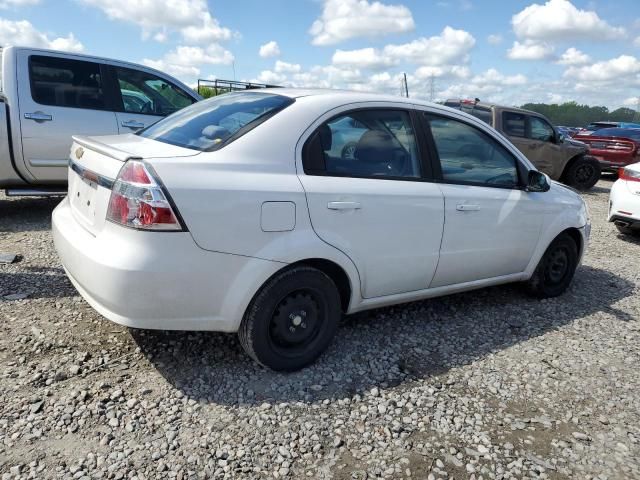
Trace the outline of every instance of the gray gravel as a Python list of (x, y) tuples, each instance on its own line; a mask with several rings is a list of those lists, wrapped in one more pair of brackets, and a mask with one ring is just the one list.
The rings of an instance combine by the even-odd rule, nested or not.
[(133, 331), (108, 322), (92, 310), (70, 286), (56, 257), (49, 228), (54, 200), (0, 198), (0, 252), (20, 254), (19, 262), (0, 266), (0, 479), (29, 478), (181, 479), (194, 478), (291, 478), (362, 479), (366, 478), (471, 479), (621, 479), (640, 478), (640, 297), (640, 241), (621, 237), (605, 219), (610, 179), (604, 179), (586, 196), (594, 220), (591, 249), (569, 292), (556, 300), (538, 301), (527, 297), (518, 286), (499, 287), (376, 311), (345, 320), (332, 347), (315, 365), (295, 374), (277, 374), (254, 365), (242, 351), (234, 334)]

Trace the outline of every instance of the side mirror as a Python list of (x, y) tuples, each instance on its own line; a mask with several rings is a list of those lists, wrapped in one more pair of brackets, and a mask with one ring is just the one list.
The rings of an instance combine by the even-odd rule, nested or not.
[(531, 170), (528, 174), (528, 179), (526, 189), (526, 191), (531, 192), (545, 192), (549, 190), (550, 186), (546, 176), (542, 173), (536, 170)]
[(565, 135), (561, 133), (558, 133), (557, 138), (557, 143), (563, 143), (565, 139)]

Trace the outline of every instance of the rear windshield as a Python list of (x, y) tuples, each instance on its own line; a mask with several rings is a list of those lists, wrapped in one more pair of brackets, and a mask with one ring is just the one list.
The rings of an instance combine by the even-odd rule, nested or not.
[(597, 135), (602, 136), (623, 137), (630, 138), (634, 140), (640, 140), (640, 129), (633, 129), (611, 128), (606, 128), (598, 130)]
[(179, 111), (138, 133), (140, 136), (166, 143), (201, 151), (209, 151), (216, 150), (231, 142), (294, 102), (291, 98), (275, 94), (259, 92), (242, 92), (225, 94), (196, 103)]

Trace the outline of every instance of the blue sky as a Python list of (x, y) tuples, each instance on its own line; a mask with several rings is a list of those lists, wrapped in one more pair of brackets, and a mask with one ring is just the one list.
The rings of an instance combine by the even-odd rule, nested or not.
[(269, 0), (211, 1), (199, 0), (0, 0), (0, 44), (24, 44), (63, 49), (143, 63), (164, 70), (193, 85), (198, 78), (234, 78), (248, 80), (296, 86), (336, 87), (399, 93), (401, 75), (407, 72), (411, 96), (430, 98), (432, 82), (435, 100), (461, 96), (508, 103), (575, 101), (617, 108), (622, 105), (635, 106), (640, 95), (640, 0), (539, 0), (535, 1), (461, 0)]

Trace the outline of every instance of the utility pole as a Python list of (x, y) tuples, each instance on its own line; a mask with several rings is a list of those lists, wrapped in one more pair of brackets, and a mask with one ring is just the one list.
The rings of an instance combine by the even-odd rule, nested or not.
[(429, 99), (432, 103), (433, 102), (435, 97), (435, 75), (432, 74), (429, 81), (430, 96)]
[(405, 94), (406, 98), (409, 98), (408, 85), (407, 80), (407, 76), (405, 72), (404, 75), (404, 82)]

